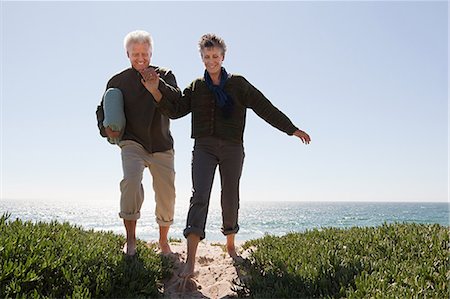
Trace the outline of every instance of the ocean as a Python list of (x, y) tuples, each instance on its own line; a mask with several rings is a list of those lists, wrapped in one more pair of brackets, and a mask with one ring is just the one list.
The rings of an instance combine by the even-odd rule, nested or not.
[[(290, 232), (302, 232), (316, 228), (335, 227), (339, 228), (377, 226), (386, 223), (405, 222), (437, 224), (449, 226), (449, 203), (401, 202), (260, 202), (242, 201), (239, 213), (240, 232), (236, 235), (236, 241), (244, 241), (262, 237), (267, 234), (280, 236)], [(18, 218), (24, 221), (41, 222), (48, 222), (52, 221), (65, 222), (97, 231), (110, 231), (120, 234), (124, 234), (123, 222), (118, 216), (118, 202), (112, 201), (85, 201), (73, 202), (34, 200), (14, 200), (0, 199), (0, 214), (9, 213), (11, 220)], [(154, 215), (154, 202), (148, 199), (144, 202), (137, 228), (137, 238), (146, 241), (158, 240), (158, 229)], [(212, 204), (209, 210), (206, 232), (206, 241), (225, 241), (224, 236), (220, 233), (221, 221), (221, 214), (220, 207)], [(175, 218), (169, 234), (173, 238), (184, 238), (182, 234), (185, 223), (188, 206), (188, 202), (180, 202), (176, 204)]]

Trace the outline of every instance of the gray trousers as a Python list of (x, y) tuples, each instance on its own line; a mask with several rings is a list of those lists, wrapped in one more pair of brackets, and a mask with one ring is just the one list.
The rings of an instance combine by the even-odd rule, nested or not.
[(239, 198), (239, 183), (241, 175), (244, 158), (244, 151), (243, 144), (238, 144), (215, 137), (203, 137), (196, 138), (192, 158), (192, 174), (193, 192), (188, 213), (186, 227), (183, 233), (185, 237), (192, 233), (199, 235), (201, 240), (205, 238), (205, 228), (207, 217), (210, 198), (216, 167), (219, 166), (219, 170), (221, 182), (222, 231), (224, 235), (237, 233), (239, 229), (238, 220)]

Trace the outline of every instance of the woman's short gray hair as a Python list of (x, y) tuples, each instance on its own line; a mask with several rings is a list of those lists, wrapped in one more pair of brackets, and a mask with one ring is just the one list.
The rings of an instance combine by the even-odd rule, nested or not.
[(224, 56), (227, 49), (227, 47), (224, 40), (219, 36), (215, 34), (211, 33), (207, 33), (202, 36), (198, 44), (200, 52), (202, 53), (205, 48), (207, 48), (216, 47), (222, 50), (222, 53)]
[(141, 30), (137, 30), (129, 33), (125, 36), (124, 41), (124, 46), (127, 51), (129, 46), (134, 43), (145, 43), (149, 44), (149, 48), (152, 53), (153, 46), (153, 42), (152, 38), (148, 32)]

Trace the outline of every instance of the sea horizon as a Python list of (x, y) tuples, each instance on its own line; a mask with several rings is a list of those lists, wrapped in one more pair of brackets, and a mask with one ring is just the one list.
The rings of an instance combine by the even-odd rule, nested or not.
[[(436, 223), (445, 226), (449, 226), (449, 202), (441, 201), (432, 202), (428, 201), (399, 201), (393, 202), (379, 201), (290, 201), (242, 201), (240, 205), (239, 218), (240, 230), (236, 236), (236, 241), (243, 241), (259, 238), (268, 234), (280, 236), (292, 232), (303, 232), (309, 230), (330, 227), (345, 228), (357, 226), (377, 226), (386, 223), (401, 223), (406, 222), (432, 224)], [(111, 231), (118, 234), (124, 234), (123, 222), (118, 215), (119, 202), (114, 200), (91, 200), (65, 201), (54, 199), (0, 199), (0, 214), (10, 214), (10, 220), (21, 219), (22, 221), (43, 222), (55, 221), (68, 223), (97, 231)], [(138, 222), (137, 231), (137, 238), (146, 241), (154, 241), (158, 239), (158, 230), (154, 215), (154, 202), (148, 199), (144, 202), (141, 212), (141, 218)], [(220, 230), (221, 224), (221, 210), (216, 201), (211, 201), (206, 227), (206, 241), (224, 241), (225, 239)], [(174, 222), (169, 233), (169, 237), (177, 239), (184, 239), (183, 232), (189, 203), (185, 201), (178, 201), (175, 206)]]

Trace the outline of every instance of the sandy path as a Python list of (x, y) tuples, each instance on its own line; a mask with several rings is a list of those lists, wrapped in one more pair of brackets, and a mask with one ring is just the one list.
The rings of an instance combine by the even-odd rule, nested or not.
[(236, 292), (233, 290), (234, 286), (234, 282), (239, 282), (242, 277), (238, 266), (235, 266), (233, 261), (224, 250), (224, 244), (200, 242), (197, 252), (196, 263), (195, 269), (196, 273), (193, 279), (187, 282), (184, 293), (180, 289), (181, 279), (177, 276), (183, 269), (186, 258), (186, 242), (180, 243), (171, 243), (170, 245), (173, 252), (175, 253), (174, 258), (175, 263), (174, 268), (174, 274), (169, 280), (164, 283), (164, 295), (169, 298), (233, 298), (237, 296)]

